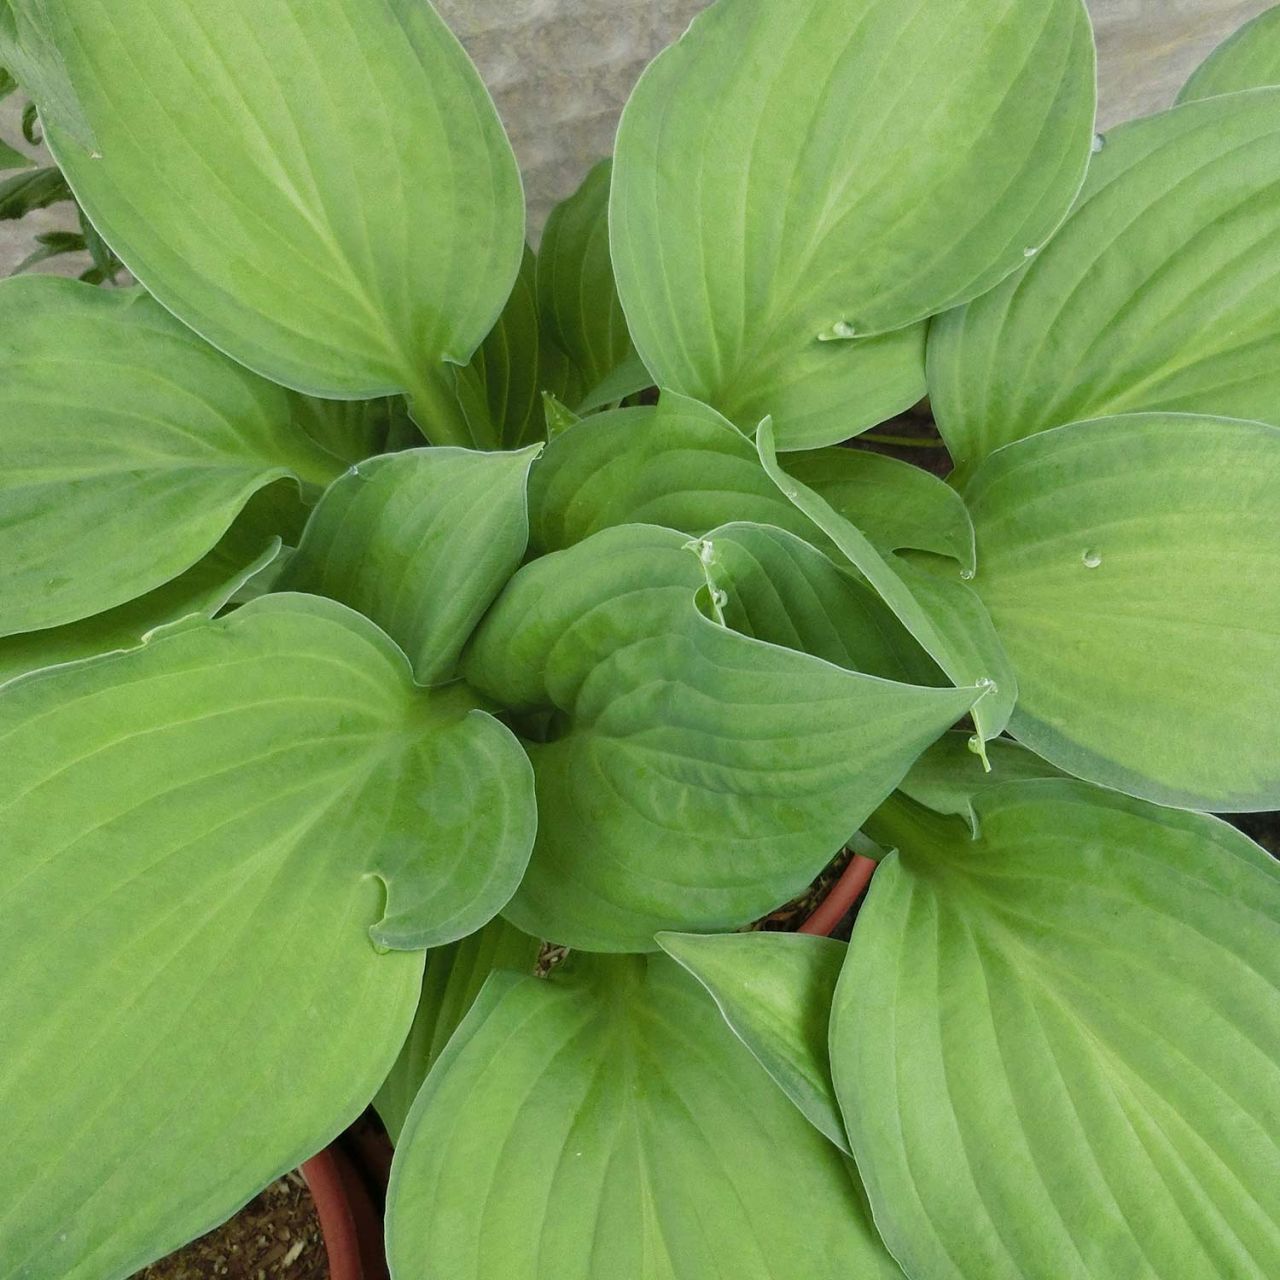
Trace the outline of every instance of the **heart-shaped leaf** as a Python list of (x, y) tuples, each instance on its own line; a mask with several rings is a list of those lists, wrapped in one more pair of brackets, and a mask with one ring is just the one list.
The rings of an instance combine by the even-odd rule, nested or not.
[(486, 90), (458, 42), (425, 0), (222, 0), (217, 9), (158, 0), (58, 0), (53, 27), (98, 145), (93, 155), (52, 127), (49, 140), (83, 207), (115, 252), (161, 302), (222, 350), (276, 381), (313, 394), (356, 399), (406, 391), (432, 440), (467, 442), (444, 363), (464, 364), (496, 320), (518, 270), (523, 241), (523, 202), (515, 161)]
[(991, 288), (1048, 239), (1076, 196), (1088, 162), (1095, 105), (1093, 43), (1080, 0), (1017, 1), (993, 7), (987, 0), (854, 0), (839, 4), (802, 0), (787, 5), (721, 0), (697, 16), (685, 36), (647, 68), (624, 112), (618, 134), (611, 202), (611, 243), (619, 290), (633, 337), (657, 384), (702, 399), (745, 428), (772, 413), (782, 449), (835, 443), (911, 404), (923, 393), (921, 319)]
[(978, 572), (973, 585), (990, 612), (1017, 677), (1020, 698), (1009, 727), (1033, 751), (1071, 774), (1162, 803), (1217, 811), (1277, 808), (1280, 801), (1280, 564), (1280, 429), (1255, 423), (1187, 415), (1141, 414), (1078, 423), (1032, 436), (989, 455), (964, 491), (977, 531)]
[(1244, 24), (1213, 51), (1189, 78), (1178, 97), (1180, 103), (1261, 87), (1280, 85), (1280, 9), (1271, 7)]
[(718, 935), (662, 933), (656, 938), (662, 948), (708, 989), (729, 1026), (806, 1118), (835, 1145), (848, 1155), (849, 1147), (832, 1084), (827, 1034), (833, 998), (847, 946), (830, 938), (797, 933), (748, 932)]
[(940, 430), (962, 475), (995, 448), (1038, 431), (1097, 416), (1155, 410), (1216, 414), (1280, 423), (1280, 291), (1275, 286), (1275, 261), (1280, 248), (1280, 206), (1273, 196), (1280, 177), (1280, 93), (1280, 88), (1214, 99), (1134, 122), (1109, 133), (1070, 219), (1026, 270), (964, 308), (939, 318), (929, 330), (930, 397)]
[(418, 1006), (410, 1032), (395, 1063), (373, 1102), (394, 1143), (398, 1140), (406, 1118), (421, 1085), (493, 972), (532, 974), (542, 944), (497, 917), (468, 937), (429, 952)]
[[(656, 930), (732, 928), (770, 909), (804, 888), (906, 770), (919, 751), (972, 706), (977, 691), (893, 684), (781, 646), (798, 638), (831, 641), (833, 611), (796, 581), (795, 540), (784, 533), (747, 525), (734, 590), (752, 579), (782, 607), (788, 632), (778, 637), (749, 593), (735, 605), (716, 573), (738, 538), (732, 525), (694, 543), (672, 530), (633, 525), (604, 530), (578, 545), (533, 562), (518, 572), (481, 625), (462, 668), (475, 687), (523, 716), (528, 732), (545, 739), (528, 744), (538, 784), (539, 830), (533, 862), (507, 917), (527, 932), (576, 947), (608, 951), (649, 949)], [(736, 607), (757, 627), (752, 638), (726, 627)]]
[(836, 1089), (879, 1228), (908, 1275), (948, 1280), (1096, 1280), (1100, 1277), (1265, 1277), (1280, 1272), (1280, 888), (1280, 865), (1238, 832), (1207, 816), (1159, 808), (1075, 782), (1013, 782), (978, 797), (979, 840), (963, 824), (896, 801), (867, 829), (900, 851), (882, 862), (854, 930), (833, 1010), (831, 1049)]
[(426, 694), (415, 687), (403, 655), (373, 624), (332, 601), (286, 594), (255, 601), (220, 621), (183, 624), (136, 650), (33, 676), (0, 692), (0, 847), (0, 891), (7, 905), (1, 952), (0, 1018), (8, 1046), (0, 1064), (0, 1103), (12, 1147), (0, 1171), (0, 1231), (8, 1270), (34, 1280), (87, 1280), (126, 1274), (226, 1217), (260, 1187), (323, 1145), (359, 1112), (385, 1077), (409, 1029), (424, 964), (416, 949), (461, 937), (493, 915), (511, 893), (527, 859), (534, 823), (529, 768), (514, 738), (456, 687)]
[(453, 448), (421, 449), (383, 456), (359, 464), (327, 490), (312, 514), (298, 548), (284, 573), (283, 587), (329, 596), (349, 605), (379, 624), (409, 656), (417, 679), (425, 686), (451, 677), (464, 642), (525, 554), (528, 530), (526, 486), (528, 472), (539, 445), (518, 453), (482, 453)]
[(663, 957), (580, 957), (573, 973), (545, 981), (502, 974), (491, 981), (426, 1082), (397, 1147), (388, 1204), (388, 1255), (399, 1280), (441, 1275), (481, 1280), (554, 1280), (587, 1276), (650, 1280), (727, 1275), (793, 1280), (902, 1280), (871, 1226), (851, 1165), (800, 1116), (739, 1044), (704, 991), (671, 960)]
[(62, 625), (136, 599), (180, 575), (213, 548), (257, 490), (290, 474), (315, 490), (341, 471), (341, 464), (293, 424), (286, 393), (224, 357), (139, 291), (106, 291), (69, 281), (33, 276), (0, 283), (0, 352), (7, 368), (0, 391), (0, 636)]

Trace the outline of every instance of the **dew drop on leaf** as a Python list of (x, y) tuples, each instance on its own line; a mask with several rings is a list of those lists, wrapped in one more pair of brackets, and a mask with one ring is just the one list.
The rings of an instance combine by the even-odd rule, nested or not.
[(1100, 566), (1102, 562), (1102, 554), (1095, 549), (1090, 548), (1085, 550), (1082, 555), (1082, 562), (1086, 568), (1094, 569)]

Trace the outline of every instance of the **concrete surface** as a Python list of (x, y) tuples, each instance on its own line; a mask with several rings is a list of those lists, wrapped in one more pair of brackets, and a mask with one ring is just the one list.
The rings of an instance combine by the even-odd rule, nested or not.
[[(572, 190), (593, 161), (609, 152), (618, 114), (643, 66), (680, 32), (706, 0), (439, 0), (439, 8), (468, 48), (495, 97), (524, 170), (534, 232), (540, 228), (551, 205)], [(1168, 106), (1186, 77), (1211, 48), (1244, 21), (1270, 6), (1270, 0), (1089, 0), (1100, 48), (1100, 128)], [(75, 225), (63, 209), (36, 213), (25, 224), (0, 223), (0, 274), (5, 274), (27, 253), (35, 232)], [(0, 135), (16, 142), (21, 103), (16, 97), (0, 105)], [(44, 268), (72, 275), (84, 265), (60, 259)]]

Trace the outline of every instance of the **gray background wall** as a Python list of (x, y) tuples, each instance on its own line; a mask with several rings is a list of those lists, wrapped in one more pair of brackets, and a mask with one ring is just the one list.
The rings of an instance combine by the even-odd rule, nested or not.
[[(494, 95), (524, 170), (533, 228), (539, 229), (551, 204), (571, 191), (591, 162), (609, 152), (618, 114), (643, 66), (681, 31), (706, 0), (438, 0), (438, 7), (467, 46)], [(1090, 0), (1100, 50), (1100, 128), (1167, 106), (1190, 71), (1213, 46), (1244, 21), (1269, 7), (1272, 0)], [(0, 222), (0, 274), (6, 274), (27, 250), (34, 232), (70, 225), (64, 210), (38, 212), (21, 226)], [(0, 134), (15, 141), (21, 104), (16, 97), (0, 105)], [(80, 266), (63, 259), (48, 268), (71, 274)]]

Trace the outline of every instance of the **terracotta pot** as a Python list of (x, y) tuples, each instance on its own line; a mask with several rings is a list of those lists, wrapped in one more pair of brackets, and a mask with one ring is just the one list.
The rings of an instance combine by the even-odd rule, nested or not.
[(340, 1137), (336, 1142), (304, 1163), (300, 1170), (312, 1194), (326, 1247), (331, 1280), (389, 1280), (384, 1244), (383, 1214), (391, 1148), (385, 1136), (363, 1119)]

